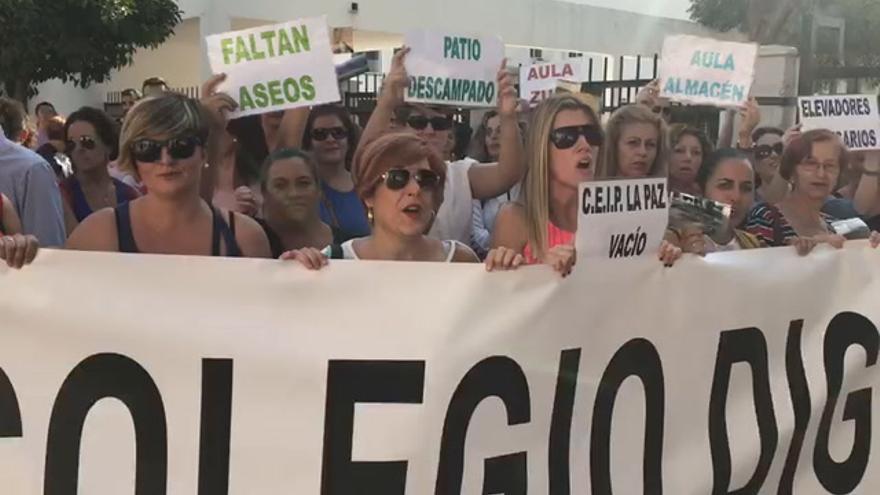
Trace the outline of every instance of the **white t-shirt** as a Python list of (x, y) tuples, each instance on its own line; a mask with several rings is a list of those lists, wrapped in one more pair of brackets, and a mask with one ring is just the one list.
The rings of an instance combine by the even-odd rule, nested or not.
[(470, 167), (479, 162), (472, 159), (465, 159), (459, 161), (447, 163), (447, 172), (444, 193), (444, 199), (428, 235), (436, 240), (455, 240), (465, 245), (469, 245), (471, 239), (473, 204), (473, 200), (469, 176)]

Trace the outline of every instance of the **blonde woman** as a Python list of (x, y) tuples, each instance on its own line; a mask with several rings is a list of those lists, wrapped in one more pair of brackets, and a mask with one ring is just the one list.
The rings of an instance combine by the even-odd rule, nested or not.
[[(493, 249), (487, 257), (486, 265), (489, 270), (516, 268), (522, 264), (548, 264), (565, 277), (570, 273), (576, 261), (574, 245), (578, 213), (578, 187), (580, 183), (593, 180), (597, 162), (605, 140), (597, 116), (592, 108), (572, 95), (556, 95), (544, 101), (536, 110), (526, 138), (526, 158), (529, 166), (525, 175), (523, 191), (519, 201), (505, 205), (499, 213), (493, 238)], [(681, 250), (663, 242), (659, 258), (669, 266), (681, 255)]]
[(252, 219), (244, 215), (219, 210), (200, 197), (201, 180), (206, 161), (206, 144), (210, 136), (209, 117), (205, 108), (197, 101), (179, 94), (166, 93), (139, 102), (127, 114), (121, 133), (119, 168), (134, 175), (149, 190), (145, 196), (117, 207), (104, 209), (89, 216), (75, 229), (67, 243), (67, 248), (77, 250), (162, 254), (261, 257), (270, 257), (269, 243), (261, 227)]
[(606, 127), (606, 144), (601, 167), (597, 174), (598, 178), (610, 178), (633, 179), (652, 177), (665, 177), (667, 173), (667, 164), (666, 125), (662, 117), (643, 105), (629, 105), (619, 109), (613, 113)]

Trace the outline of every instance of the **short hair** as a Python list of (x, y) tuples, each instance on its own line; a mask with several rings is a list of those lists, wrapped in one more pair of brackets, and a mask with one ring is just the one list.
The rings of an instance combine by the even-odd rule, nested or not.
[(765, 135), (770, 134), (778, 135), (781, 139), (784, 135), (784, 131), (780, 128), (767, 126), (768, 127), (761, 127), (753, 131), (752, 136), (752, 142), (756, 144), (758, 140)]
[(46, 130), (46, 135), (49, 140), (65, 140), (65, 120), (59, 116), (55, 116), (48, 120)]
[(204, 148), (207, 144), (210, 134), (211, 116), (203, 106), (196, 100), (181, 94), (166, 93), (159, 96), (141, 100), (129, 111), (123, 123), (120, 138), (120, 150), (118, 163), (119, 169), (128, 172), (139, 178), (135, 161), (130, 151), (131, 146), (135, 141), (145, 138), (168, 138), (180, 136), (195, 136), (201, 139)]
[(348, 110), (338, 105), (332, 104), (316, 106), (309, 114), (304, 131), (302, 144), (305, 151), (313, 151), (313, 142), (311, 134), (316, 120), (321, 117), (332, 116), (337, 117), (341, 122), (343, 127), (346, 131), (348, 147), (345, 160), (347, 168), (350, 168), (358, 145), (358, 133), (352, 117)]
[(152, 77), (145, 80), (142, 85), (142, 91), (149, 86), (162, 86), (166, 88), (169, 87), (167, 83), (163, 78), (159, 77)]
[(34, 110), (35, 114), (38, 114), (41, 108), (47, 106), (51, 108), (53, 112), (57, 113), (57, 111), (52, 103), (51, 103), (47, 101), (44, 101), (37, 104)]
[(637, 104), (630, 104), (620, 108), (613, 113), (606, 126), (606, 136), (603, 153), (598, 172), (597, 177), (601, 179), (618, 177), (620, 173), (619, 167), (618, 144), (622, 136), (622, 129), (628, 125), (635, 124), (649, 124), (656, 128), (658, 136), (656, 156), (648, 171), (648, 177), (665, 177), (667, 173), (667, 143), (667, 126), (661, 115), (655, 113), (645, 105)]
[(0, 124), (7, 138), (12, 141), (17, 142), (21, 139), (24, 129), (26, 113), (23, 105), (16, 100), (6, 97), (0, 97)]
[(290, 159), (301, 159), (307, 166), (315, 182), (319, 188), (321, 183), (317, 165), (311, 155), (306, 152), (296, 148), (280, 148), (270, 154), (264, 161), (261, 167), (260, 180), (262, 190), (265, 191), (267, 188), (270, 171), (275, 162)]
[(671, 152), (684, 136), (691, 136), (697, 139), (700, 145), (703, 154), (704, 160), (714, 151), (714, 147), (704, 132), (696, 128), (683, 124), (675, 124), (669, 127), (668, 135), (669, 137), (668, 144), (668, 148)]
[(382, 175), (390, 169), (406, 167), (422, 160), (427, 160), (430, 167), (440, 178), (434, 205), (435, 212), (443, 202), (443, 193), (446, 177), (446, 164), (426, 140), (411, 132), (398, 131), (385, 134), (359, 148), (355, 156), (353, 171), (356, 192), (362, 201), (373, 195)]
[(811, 155), (813, 150), (813, 145), (818, 142), (827, 142), (831, 141), (837, 144), (839, 149), (838, 156), (840, 166), (841, 178), (848, 165), (848, 150), (838, 135), (831, 131), (826, 129), (818, 129), (805, 132), (793, 140), (786, 146), (782, 156), (779, 171), (781, 177), (786, 180), (791, 180), (794, 174), (795, 168)]
[(127, 88), (121, 92), (121, 96), (124, 97), (131, 97), (137, 100), (141, 99), (142, 97), (141, 93), (136, 89), (132, 88)]
[(69, 130), (72, 125), (77, 122), (85, 122), (91, 124), (102, 143), (110, 149), (110, 160), (115, 160), (118, 155), (118, 139), (116, 131), (116, 126), (112, 119), (102, 110), (92, 107), (84, 106), (70, 115), (64, 125), (64, 140), (68, 139)]
[(709, 180), (715, 172), (720, 164), (727, 160), (744, 160), (752, 166), (750, 158), (746, 153), (734, 148), (719, 148), (706, 157), (698, 170), (696, 180), (702, 192), (705, 193)]

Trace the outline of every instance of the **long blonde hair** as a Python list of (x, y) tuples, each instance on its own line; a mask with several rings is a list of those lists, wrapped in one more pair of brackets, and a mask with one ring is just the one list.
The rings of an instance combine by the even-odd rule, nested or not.
[(550, 137), (556, 117), (561, 111), (569, 110), (582, 111), (592, 120), (594, 125), (601, 125), (596, 112), (588, 105), (576, 97), (568, 94), (557, 94), (545, 100), (535, 109), (528, 129), (526, 141), (526, 154), (528, 166), (524, 179), (520, 200), (525, 208), (528, 233), (528, 242), (534, 256), (540, 259), (547, 249), (547, 229), (550, 222)]
[(646, 106), (639, 104), (632, 104), (620, 108), (613, 113), (606, 127), (606, 136), (602, 159), (598, 169), (597, 178), (604, 179), (620, 177), (618, 145), (622, 137), (622, 131), (625, 126), (633, 124), (646, 124), (654, 126), (657, 130), (657, 154), (648, 172), (648, 177), (667, 177), (667, 155), (668, 149), (666, 124), (660, 115), (653, 112)]

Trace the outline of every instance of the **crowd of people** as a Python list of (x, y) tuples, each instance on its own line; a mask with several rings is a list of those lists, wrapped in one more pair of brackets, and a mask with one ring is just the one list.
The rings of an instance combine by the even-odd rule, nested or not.
[[(841, 248), (848, 238), (869, 238), (875, 248), (880, 238), (880, 152), (851, 153), (833, 131), (762, 126), (760, 108), (753, 99), (742, 111), (741, 125), (732, 146), (715, 146), (702, 131), (685, 123), (671, 123), (655, 83), (643, 89), (636, 102), (614, 111), (605, 123), (588, 99), (574, 93), (556, 94), (531, 109), (519, 99), (512, 74), (503, 65), (498, 72), (498, 107), (485, 113), (475, 132), (455, 119), (452, 107), (407, 104), (403, 96), (409, 81), (404, 64), (408, 49), (397, 51), (373, 113), (362, 128), (342, 105), (326, 105), (229, 120), (236, 101), (216, 89), (225, 77), (218, 74), (204, 85), (200, 100), (172, 92), (160, 77), (122, 93), (122, 119), (115, 120), (101, 109), (84, 107), (63, 118), (48, 101), (36, 105), (33, 129), (20, 102), (0, 97), (0, 258), (16, 269), (33, 261), (41, 247), (114, 252), (291, 259), (313, 270), (339, 259), (484, 263), (488, 271), (515, 269), (526, 264), (547, 264), (565, 277), (575, 268), (579, 183), (597, 179), (667, 177), (670, 190), (730, 205), (730, 222), (710, 232), (695, 228), (670, 228), (657, 250), (659, 262), (671, 267), (683, 254), (704, 256), (721, 251), (789, 246), (806, 256), (819, 243)], [(867, 228), (854, 230), (839, 226), (854, 218)]]

